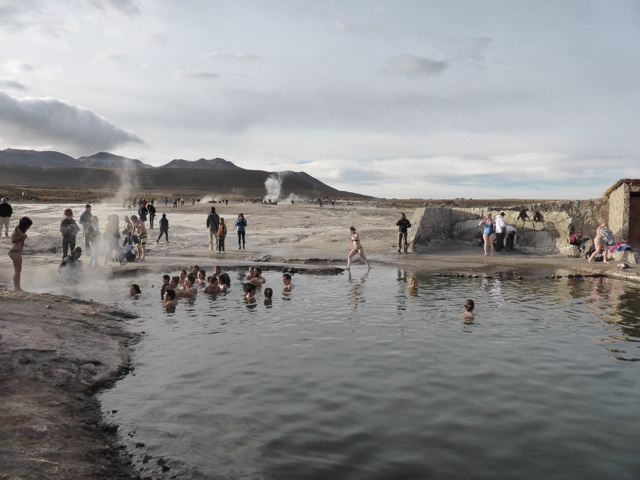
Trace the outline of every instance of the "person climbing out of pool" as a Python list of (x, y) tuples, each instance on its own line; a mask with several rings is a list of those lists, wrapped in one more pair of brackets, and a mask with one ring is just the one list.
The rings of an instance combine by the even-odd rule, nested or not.
[(464, 311), (463, 315), (466, 320), (472, 320), (474, 317), (473, 311), (474, 309), (474, 301), (471, 299), (466, 299), (464, 303), (464, 307), (465, 311)]
[(354, 257), (357, 252), (369, 269), (371, 269), (371, 267), (367, 260), (358, 234), (355, 227), (351, 226), (349, 230), (353, 244), (353, 249), (348, 253), (347, 269), (350, 270), (351, 262), (353, 255)]

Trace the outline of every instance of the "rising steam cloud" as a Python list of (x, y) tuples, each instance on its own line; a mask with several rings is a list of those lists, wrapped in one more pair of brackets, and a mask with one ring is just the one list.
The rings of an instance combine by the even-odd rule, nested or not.
[(271, 174), (265, 182), (265, 186), (267, 193), (264, 200), (271, 200), (271, 202), (277, 202), (281, 199), (282, 187), (282, 182), (286, 176), (288, 172), (280, 172)]

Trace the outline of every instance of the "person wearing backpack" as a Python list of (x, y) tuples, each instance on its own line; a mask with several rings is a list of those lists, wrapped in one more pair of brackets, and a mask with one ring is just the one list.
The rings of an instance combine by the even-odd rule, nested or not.
[(494, 247), (495, 227), (493, 221), (491, 217), (491, 213), (486, 213), (478, 225), (483, 227), (484, 253), (487, 257), (490, 246), (491, 255), (493, 256), (494, 252)]
[(218, 253), (221, 253), (225, 251), (225, 240), (227, 233), (227, 228), (225, 223), (224, 218), (221, 217), (219, 220), (220, 222), (218, 228), (217, 234), (218, 238)]
[[(211, 211), (207, 217), (206, 224), (209, 234), (209, 246), (210, 250), (218, 250), (219, 245), (218, 234), (218, 230), (220, 222), (220, 216), (215, 212), (215, 207), (211, 207)], [(215, 246), (214, 243), (214, 237), (215, 239)]]

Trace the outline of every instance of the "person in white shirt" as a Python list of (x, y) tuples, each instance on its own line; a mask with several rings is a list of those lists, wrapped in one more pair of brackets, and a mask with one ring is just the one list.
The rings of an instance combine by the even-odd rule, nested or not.
[(504, 220), (504, 212), (500, 212), (495, 218), (496, 236), (496, 246), (495, 250), (498, 252), (502, 251), (504, 245), (506, 230), (506, 224)]

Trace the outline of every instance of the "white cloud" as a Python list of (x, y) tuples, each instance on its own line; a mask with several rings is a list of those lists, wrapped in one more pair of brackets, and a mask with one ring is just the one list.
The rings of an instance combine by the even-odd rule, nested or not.
[(403, 77), (409, 79), (417, 79), (434, 76), (443, 72), (447, 69), (448, 65), (445, 61), (437, 61), (424, 57), (420, 57), (409, 54), (399, 54), (388, 58), (385, 62), (386, 66), (384, 70), (387, 74)]
[(60, 100), (49, 98), (15, 98), (0, 89), (0, 137), (4, 143), (24, 145), (31, 143), (42, 146), (46, 145), (70, 154), (83, 154), (112, 149), (128, 144), (144, 144), (143, 140), (135, 135), (117, 127), (108, 120), (87, 109), (69, 104)]

